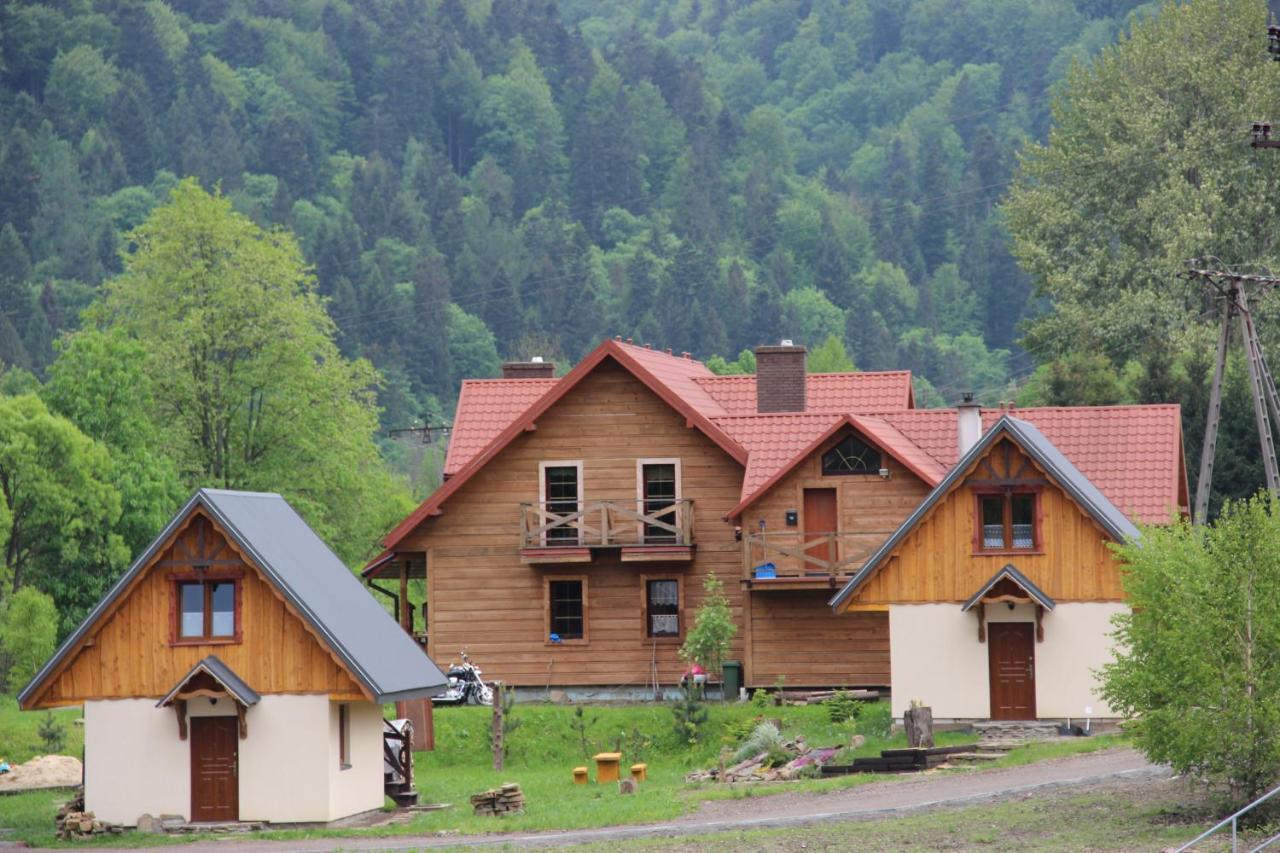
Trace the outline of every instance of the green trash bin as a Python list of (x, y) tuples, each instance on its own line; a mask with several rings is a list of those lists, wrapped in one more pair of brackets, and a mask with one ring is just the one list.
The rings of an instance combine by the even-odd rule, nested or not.
[(735, 701), (738, 697), (743, 680), (743, 671), (741, 662), (735, 661), (725, 661), (723, 665), (723, 675), (722, 682), (724, 700), (729, 701)]

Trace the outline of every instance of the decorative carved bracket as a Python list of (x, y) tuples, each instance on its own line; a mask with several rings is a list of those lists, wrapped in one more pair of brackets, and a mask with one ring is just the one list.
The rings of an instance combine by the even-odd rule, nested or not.
[(173, 702), (172, 706), (176, 713), (177, 717), (180, 740), (187, 740), (187, 708), (186, 701), (181, 699)]
[(981, 601), (975, 606), (975, 611), (977, 615), (978, 623), (978, 641), (984, 644), (986, 640), (985, 623), (985, 604)]

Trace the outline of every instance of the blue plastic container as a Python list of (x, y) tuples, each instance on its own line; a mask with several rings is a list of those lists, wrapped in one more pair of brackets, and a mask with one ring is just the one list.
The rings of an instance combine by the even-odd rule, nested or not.
[(776, 579), (776, 564), (769, 562), (764, 564), (754, 567), (753, 572), (754, 579)]

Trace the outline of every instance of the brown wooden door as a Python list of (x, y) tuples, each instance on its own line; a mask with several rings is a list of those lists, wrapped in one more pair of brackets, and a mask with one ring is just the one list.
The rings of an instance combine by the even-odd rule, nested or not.
[(1036, 719), (1034, 665), (1034, 627), (1031, 623), (1015, 622), (994, 622), (987, 625), (989, 656), (991, 719), (996, 720), (1029, 720)]
[[(804, 538), (806, 542), (837, 531), (838, 527), (836, 489), (831, 488), (804, 489), (803, 517), (804, 531)], [(836, 555), (832, 542), (829, 538), (805, 551), (809, 556), (828, 561), (835, 561)], [(821, 571), (822, 567), (814, 563), (806, 561), (803, 570), (808, 572)]]
[(191, 758), (192, 822), (238, 821), (238, 722), (236, 717), (193, 717), (190, 721)]

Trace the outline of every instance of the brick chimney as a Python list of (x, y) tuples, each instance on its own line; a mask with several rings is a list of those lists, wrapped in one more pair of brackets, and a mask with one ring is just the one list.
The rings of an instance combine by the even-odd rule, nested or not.
[(962, 457), (982, 438), (982, 429), (981, 407), (974, 399), (973, 392), (965, 392), (962, 402), (957, 405), (957, 435), (959, 456)]
[(554, 378), (555, 364), (551, 362), (544, 362), (540, 356), (533, 356), (529, 362), (505, 362), (502, 366), (502, 378), (507, 379), (533, 379)]
[(757, 368), (756, 378), (757, 408), (758, 413), (785, 412), (804, 412), (806, 407), (806, 371), (807, 351), (805, 347), (794, 345), (791, 340), (784, 340), (777, 346), (760, 346), (755, 349)]

